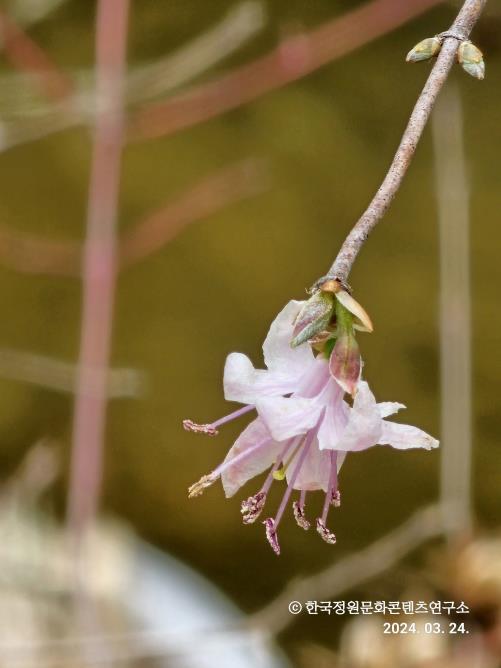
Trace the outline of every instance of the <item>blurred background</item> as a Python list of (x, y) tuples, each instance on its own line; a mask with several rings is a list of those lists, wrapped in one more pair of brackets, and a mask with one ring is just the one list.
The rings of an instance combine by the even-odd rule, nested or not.
[[(306, 288), (328, 269), (345, 237), (380, 185), (431, 65), (406, 65), (405, 54), (418, 41), (448, 28), (462, 3), (431, 0), (367, 0), (360, 2), (261, 0), (159, 3), (154, 0), (3, 0), (0, 9), (0, 311), (4, 314), (0, 331), (0, 666), (276, 666), (368, 668), (383, 666), (498, 666), (501, 653), (501, 567), (499, 455), (501, 370), (498, 299), (501, 2), (490, 1), (472, 36), (486, 56), (487, 79), (481, 84), (455, 66), (398, 196), (357, 260), (350, 283), (374, 321), (375, 333), (359, 335), (366, 377), (378, 398), (407, 404), (402, 420), (442, 438), (441, 450), (400, 452), (382, 447), (347, 457), (340, 478), (344, 504), (330, 519), (339, 541), (333, 548), (287, 519), (281, 526), (282, 555), (277, 559), (266, 542), (262, 525), (242, 526), (239, 502), (258, 489), (255, 481), (227, 502), (219, 485), (188, 502), (187, 487), (221, 461), (245, 422), (228, 425), (215, 440), (183, 432), (182, 419), (210, 422), (234, 409), (223, 398), (222, 373), (226, 354), (240, 350), (262, 367), (261, 345), (272, 319), (290, 298), (304, 299)], [(307, 578), (300, 600), (464, 600), (471, 608), (468, 637), (382, 635), (383, 617), (289, 615), (287, 588)], [(343, 569), (361, 549), (362, 559), (342, 586)], [(277, 483), (268, 503), (272, 509), (283, 491)]]

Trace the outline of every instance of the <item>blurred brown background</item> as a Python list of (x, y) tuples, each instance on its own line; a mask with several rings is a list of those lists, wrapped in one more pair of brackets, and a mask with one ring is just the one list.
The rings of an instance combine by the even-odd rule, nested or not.
[[(308, 574), (371, 542), (437, 496), (440, 452), (398, 452), (382, 447), (348, 457), (341, 474), (342, 508), (333, 515), (338, 542), (333, 548), (286, 520), (281, 527), (282, 555), (278, 560), (267, 545), (261, 525), (242, 526), (238, 498), (226, 501), (218, 484), (194, 501), (188, 501), (186, 487), (221, 461), (242, 425), (229, 425), (212, 441), (183, 432), (182, 418), (210, 421), (232, 410), (223, 399), (222, 373), (225, 356), (241, 350), (262, 366), (260, 346), (274, 316), (290, 298), (302, 299), (308, 286), (328, 268), (344, 238), (382, 181), (430, 65), (407, 66), (404, 55), (414, 43), (449, 26), (458, 4), (441, 3), (415, 19), (306, 76), (231, 111), (166, 136), (128, 143), (124, 151), (119, 214), (120, 233), (126, 233), (148, 214), (183, 194), (218, 170), (250, 157), (258, 160), (250, 176), (257, 191), (185, 226), (170, 242), (119, 274), (113, 328), (112, 366), (132, 368), (144, 375), (145, 389), (138, 398), (114, 398), (109, 403), (102, 509), (126, 520), (143, 537), (195, 567), (225, 591), (245, 612), (260, 608), (294, 576)], [(431, 133), (428, 128), (395, 203), (361, 253), (350, 282), (375, 323), (374, 335), (359, 335), (366, 375), (378, 398), (406, 403), (405, 420), (439, 436), (437, 218)], [(450, 78), (459, 88), (464, 117), (464, 135), (471, 192), (471, 247), (473, 304), (474, 494), (477, 523), (487, 531), (499, 524), (500, 341), (498, 308), (500, 95), (501, 57), (501, 4), (492, 1), (473, 37), (486, 56), (487, 79), (481, 84), (454, 67)], [(91, 142), (88, 127), (77, 126), (0, 151), (0, 230), (40, 240), (79, 242), (84, 238)], [(79, 346), (81, 287), (78, 278), (6, 267), (0, 256), (0, 349), (30, 352), (74, 364)], [(63, 518), (73, 406), (73, 395), (0, 375), (0, 471), (7, 481), (33, 443), (50, 436), (63, 462), (63, 473), (41, 502)], [(131, 4), (128, 55), (129, 72), (145, 63), (162, 58), (217, 24), (236, 3), (220, 0), (210, 2), (141, 0)], [(188, 85), (197, 86), (273, 50), (284, 37), (308, 31), (366, 2), (276, 1), (259, 3), (265, 13), (263, 28), (228, 57), (196, 76)], [(65, 72), (92, 70), (94, 59), (94, 3), (67, 0), (25, 30)], [(1, 55), (0, 121), (10, 128), (35, 114), (44, 101), (25, 81), (12, 84), (13, 66)], [(283, 639), (289, 650), (307, 642), (331, 644), (341, 622), (327, 618), (302, 619)], [(395, 569), (359, 593), (366, 599), (399, 597), (408, 567)], [(277, 503), (279, 488), (268, 503)]]

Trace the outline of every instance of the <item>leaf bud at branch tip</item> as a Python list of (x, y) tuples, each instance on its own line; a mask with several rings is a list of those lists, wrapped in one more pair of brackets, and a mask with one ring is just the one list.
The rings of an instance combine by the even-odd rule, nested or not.
[(417, 62), (430, 59), (438, 54), (441, 48), (442, 42), (436, 35), (435, 37), (425, 39), (416, 44), (407, 55), (406, 60), (408, 62)]
[(471, 41), (467, 40), (460, 43), (458, 51), (458, 61), (466, 72), (472, 76), (480, 80), (483, 80), (485, 75), (485, 65), (482, 52)]

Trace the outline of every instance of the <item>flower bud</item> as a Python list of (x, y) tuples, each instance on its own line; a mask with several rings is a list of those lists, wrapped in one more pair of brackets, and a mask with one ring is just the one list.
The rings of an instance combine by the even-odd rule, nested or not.
[(291, 346), (296, 347), (307, 341), (327, 328), (334, 313), (334, 295), (329, 292), (318, 291), (304, 304), (296, 319)]
[(429, 59), (437, 55), (441, 48), (441, 42), (439, 38), (435, 36), (435, 37), (425, 39), (416, 44), (412, 50), (407, 54), (406, 61), (409, 62), (417, 62)]
[(330, 373), (344, 390), (353, 396), (355, 392), (360, 376), (361, 366), (361, 357), (359, 347), (357, 341), (352, 333), (344, 333), (337, 341), (330, 357), (329, 365)]
[(480, 80), (484, 79), (485, 71), (485, 65), (482, 52), (471, 41), (463, 41), (460, 45), (458, 51), (458, 60), (464, 70), (472, 76)]

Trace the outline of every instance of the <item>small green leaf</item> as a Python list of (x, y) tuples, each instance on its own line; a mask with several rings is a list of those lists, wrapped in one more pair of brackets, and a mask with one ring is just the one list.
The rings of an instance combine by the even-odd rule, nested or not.
[(327, 328), (334, 313), (334, 295), (328, 292), (318, 291), (305, 303), (296, 320), (293, 332), (293, 337), (291, 341), (291, 346), (296, 347), (306, 342), (320, 332)]

